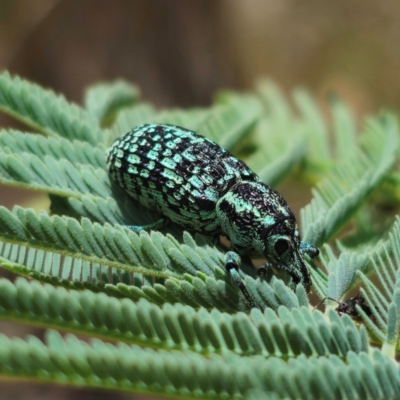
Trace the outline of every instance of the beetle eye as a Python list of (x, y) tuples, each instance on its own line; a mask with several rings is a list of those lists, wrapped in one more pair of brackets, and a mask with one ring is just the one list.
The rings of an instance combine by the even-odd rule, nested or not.
[(276, 241), (274, 247), (275, 250), (278, 255), (282, 255), (289, 247), (288, 241), (284, 239), (280, 239)]

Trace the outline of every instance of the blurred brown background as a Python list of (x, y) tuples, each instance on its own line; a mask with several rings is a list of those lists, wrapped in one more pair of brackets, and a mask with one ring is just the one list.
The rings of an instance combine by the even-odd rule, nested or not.
[[(188, 106), (209, 104), (215, 91), (220, 88), (249, 89), (258, 76), (269, 76), (288, 92), (295, 86), (302, 85), (308, 87), (322, 100), (328, 92), (335, 92), (350, 102), (357, 117), (385, 106), (400, 109), (400, 2), (396, 0), (318, 0), (208, 0), (196, 1), (174, 0), (116, 0), (112, 1), (88, 0), (0, 0), (0, 70), (5, 69), (65, 94), (68, 99), (81, 103), (84, 87), (94, 82), (121, 77), (135, 82), (141, 87), (144, 97), (160, 106)], [(17, 191), (0, 189), (1, 203), (9, 207), (15, 204)], [(0, 116), (0, 126), (8, 126), (11, 121)]]
[[(302, 85), (308, 87), (322, 100), (328, 92), (334, 91), (349, 102), (358, 117), (386, 106), (400, 110), (400, 2), (396, 0), (206, 0), (198, 1), (176, 0), (33, 0), (0, 0), (0, 70), (5, 69), (65, 94), (67, 98), (77, 102), (81, 101), (85, 86), (98, 81), (122, 77), (139, 84), (145, 98), (160, 106), (189, 106), (209, 104), (215, 91), (220, 88), (249, 89), (258, 76), (271, 76), (288, 94), (294, 86)], [(105, 393), (41, 386), (15, 385), (11, 383), (0, 383), (0, 399), (85, 399), (131, 398), (125, 395), (116, 396)], [(0, 204), (10, 207), (14, 204), (34, 201), (31, 194), (0, 186)], [(24, 335), (23, 328), (1, 322), (1, 331), (11, 335)], [(0, 126), (10, 126), (13, 121), (0, 115)]]

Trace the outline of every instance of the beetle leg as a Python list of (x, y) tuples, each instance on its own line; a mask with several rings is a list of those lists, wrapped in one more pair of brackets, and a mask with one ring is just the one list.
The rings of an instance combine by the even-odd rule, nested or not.
[(267, 270), (274, 267), (278, 270), (285, 271), (288, 273), (291, 278), (291, 282), (290, 285), (294, 291), (297, 284), (303, 281), (303, 284), (305, 287), (308, 294), (309, 288), (311, 285), (309, 276), (306, 268), (304, 265), (305, 271), (297, 270), (298, 269), (289, 268), (285, 265), (272, 263), (271, 262), (267, 262), (259, 267), (257, 271), (258, 276), (262, 279), (266, 276)]
[(167, 225), (168, 220), (163, 217), (161, 218), (155, 222), (147, 225), (124, 225), (128, 228), (137, 233), (143, 230), (147, 231), (152, 229), (157, 230), (161, 229), (162, 228)]
[(257, 269), (257, 273), (260, 278), (262, 279), (266, 276), (267, 272), (267, 269), (270, 269), (275, 265), (269, 262), (266, 262), (266, 263), (262, 265)]
[(308, 255), (312, 258), (317, 257), (319, 254), (319, 249), (317, 248), (313, 245), (309, 243), (305, 242), (301, 242), (299, 251), (301, 255), (307, 254)]
[(240, 266), (241, 262), (241, 258), (237, 253), (233, 251), (228, 251), (225, 256), (225, 267), (228, 273), (233, 279), (240, 290), (252, 308), (256, 308), (257, 306), (253, 299), (249, 293), (244, 283), (239, 274), (238, 270)]

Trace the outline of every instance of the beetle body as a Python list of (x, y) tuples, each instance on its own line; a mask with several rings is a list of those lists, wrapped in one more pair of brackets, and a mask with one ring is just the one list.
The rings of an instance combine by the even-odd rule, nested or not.
[(273, 266), (287, 270), (295, 283), (302, 282), (308, 291), (311, 284), (309, 275), (303, 259), (304, 252), (315, 257), (319, 251), (311, 245), (301, 242), (294, 215), (283, 198), (277, 191), (261, 182), (258, 176), (243, 162), (214, 142), (187, 129), (171, 125), (146, 124), (138, 127), (115, 141), (107, 152), (107, 163), (112, 180), (143, 205), (158, 212), (165, 218), (189, 230), (209, 235), (225, 235), (229, 237), (235, 253), (242, 255), (249, 251), (255, 251), (264, 255), (268, 259), (267, 267)]

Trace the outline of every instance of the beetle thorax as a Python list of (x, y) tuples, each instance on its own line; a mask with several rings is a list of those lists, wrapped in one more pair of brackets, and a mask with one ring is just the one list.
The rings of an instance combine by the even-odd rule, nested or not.
[(218, 202), (216, 208), (216, 212), (219, 224), (222, 230), (230, 239), (233, 245), (237, 248), (254, 250), (260, 253), (265, 253), (265, 239), (268, 234), (268, 231), (280, 221), (294, 217), (286, 202), (280, 194), (268, 186), (260, 182), (239, 182), (232, 187)]

